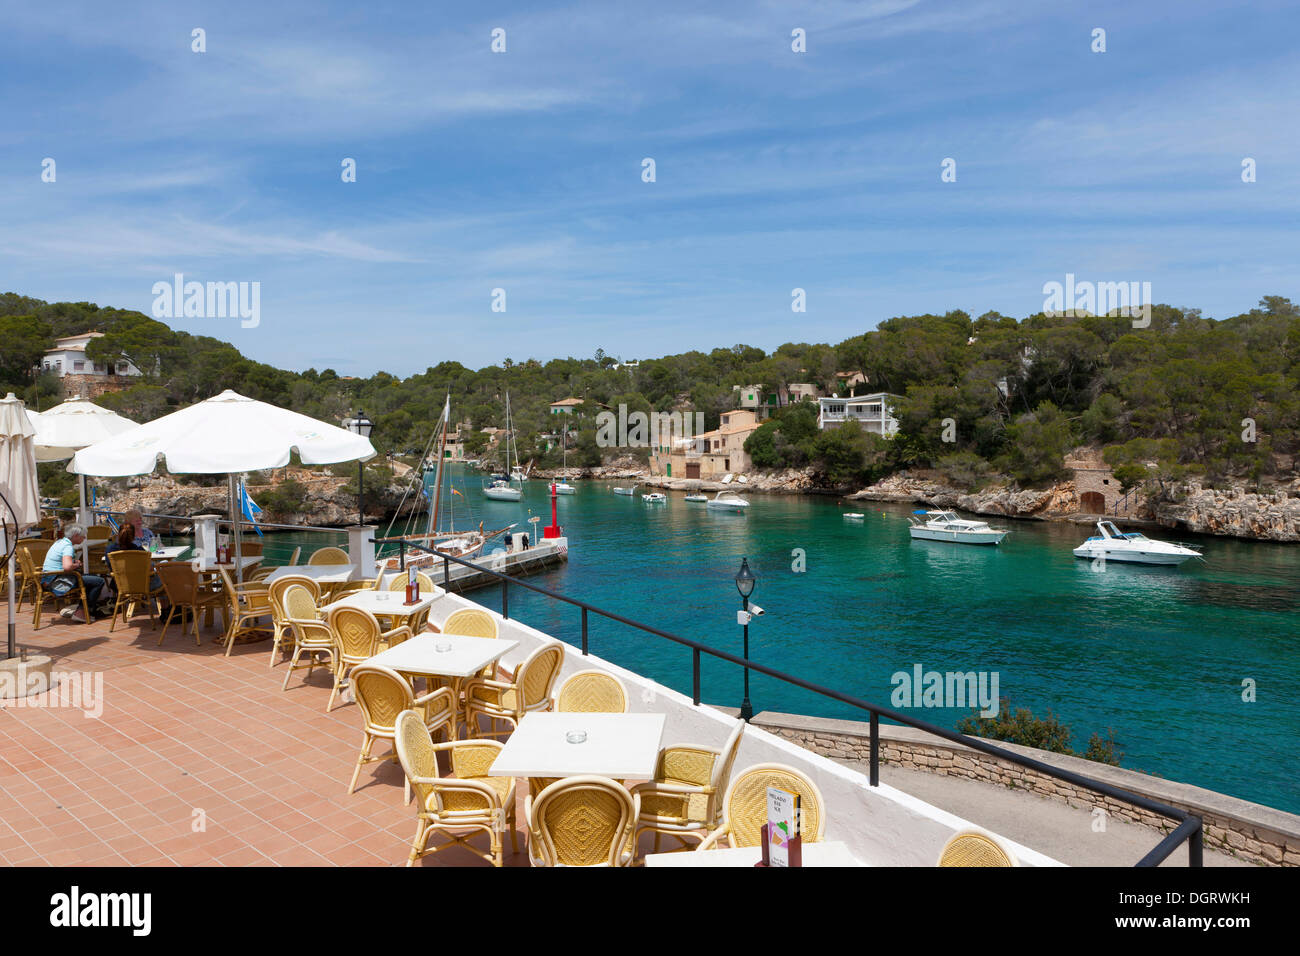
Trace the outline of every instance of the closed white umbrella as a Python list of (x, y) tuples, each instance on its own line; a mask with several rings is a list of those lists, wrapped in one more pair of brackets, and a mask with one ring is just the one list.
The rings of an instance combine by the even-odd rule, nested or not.
[(24, 405), (12, 392), (0, 402), (0, 493), (5, 501), (0, 506), (0, 554), (5, 555), (8, 565), (8, 604), (7, 657), (12, 658), (15, 653), (15, 583), (14, 544), (20, 532), (40, 521), (39, 498), (36, 471), (36, 459), (33, 442), (35, 430), (26, 414)]
[(303, 464), (327, 464), (368, 460), (377, 454), (369, 440), (340, 427), (228, 391), (77, 451), (67, 469), (77, 474), (116, 477), (150, 473), (161, 463), (172, 473), (229, 475), (230, 517), (235, 523), (236, 556), (240, 556), (240, 539), (234, 490), (234, 474), (286, 466), (295, 451)]
[[(116, 435), (137, 427), (136, 423), (108, 409), (81, 398), (64, 402), (47, 411), (27, 413), (36, 429), (35, 446), (37, 462), (56, 461), (70, 458), (79, 450)], [(78, 519), (84, 526), (90, 523), (86, 502), (85, 475), (77, 477), (80, 503)], [(83, 542), (82, 551), (83, 567), (88, 567), (88, 544)]]

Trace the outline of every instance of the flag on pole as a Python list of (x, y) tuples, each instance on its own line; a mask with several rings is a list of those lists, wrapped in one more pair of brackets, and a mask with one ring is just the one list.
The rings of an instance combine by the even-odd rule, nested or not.
[(242, 479), (239, 483), (239, 495), (241, 511), (246, 519), (253, 523), (255, 530), (260, 537), (264, 535), (257, 523), (257, 515), (262, 514), (262, 509), (256, 504), (248, 493), (245, 483)]

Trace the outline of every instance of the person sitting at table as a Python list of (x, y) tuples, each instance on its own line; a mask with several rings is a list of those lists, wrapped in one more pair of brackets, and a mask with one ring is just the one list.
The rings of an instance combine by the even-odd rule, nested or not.
[[(82, 525), (73, 523), (66, 527), (65, 536), (56, 541), (47, 552), (42, 569), (42, 587), (56, 586), (50, 590), (60, 595), (72, 588), (60, 588), (55, 582), (63, 572), (81, 571), (82, 563), (76, 556), (76, 550), (85, 540), (85, 530)], [(98, 575), (84, 574), (81, 579), (85, 589), (87, 605), (96, 619), (104, 617), (109, 613), (99, 607), (102, 599), (101, 594), (106, 583), (104, 578)], [(79, 616), (79, 608), (69, 607), (60, 612), (62, 616), (84, 624), (84, 618)]]
[[(105, 548), (105, 561), (108, 562), (108, 556), (115, 551), (147, 551), (147, 548), (140, 546), (137, 542), (137, 536), (136, 526), (129, 522), (124, 522), (119, 531), (117, 538)], [(162, 587), (161, 580), (157, 574), (152, 574), (149, 583), (151, 591), (159, 591)], [(169, 606), (164, 598), (161, 603), (163, 611), (167, 610)]]
[(135, 529), (134, 544), (145, 550), (150, 550), (155, 538), (153, 532), (144, 525), (142, 514), (137, 510), (132, 509), (124, 514), (124, 521), (130, 523)]

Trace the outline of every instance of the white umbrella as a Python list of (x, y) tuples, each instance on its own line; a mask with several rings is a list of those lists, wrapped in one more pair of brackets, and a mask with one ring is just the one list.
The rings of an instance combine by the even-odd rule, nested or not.
[[(64, 402), (45, 412), (27, 412), (36, 430), (35, 445), (37, 462), (64, 460), (70, 458), (79, 450), (105, 439), (137, 427), (137, 423), (125, 418), (106, 408), (81, 398)], [(78, 519), (84, 526), (90, 523), (86, 505), (85, 475), (77, 477), (80, 502)], [(88, 545), (83, 542), (82, 551), (83, 567), (88, 567)]]
[(228, 495), (231, 520), (235, 522), (236, 556), (240, 556), (240, 537), (234, 489), (234, 474), (283, 467), (296, 451), (302, 464), (329, 464), (373, 458), (376, 453), (369, 439), (330, 424), (228, 391), (80, 450), (74, 456), (67, 469), (77, 474), (115, 477), (151, 473), (160, 462), (172, 473), (229, 475)]
[(11, 659), (15, 652), (15, 596), (16, 578), (12, 543), (22, 531), (38, 522), (40, 517), (36, 470), (36, 459), (33, 444), (35, 430), (25, 413), (25, 405), (10, 392), (0, 403), (0, 492), (8, 506), (0, 505), (0, 552), (8, 557), (8, 613), (7, 654)]

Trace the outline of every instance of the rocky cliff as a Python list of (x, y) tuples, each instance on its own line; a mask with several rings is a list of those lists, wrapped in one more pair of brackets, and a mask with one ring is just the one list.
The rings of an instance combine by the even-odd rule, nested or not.
[(1278, 541), (1300, 541), (1300, 479), (1265, 494), (1253, 493), (1241, 487), (1222, 489), (1203, 488), (1198, 482), (1189, 482), (1175, 494), (1175, 500), (1160, 502), (1155, 505), (1155, 519), (1162, 525), (1182, 528), (1194, 532)]

